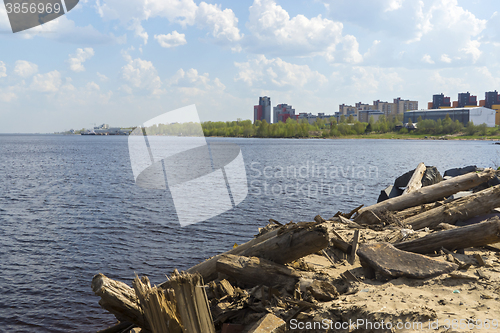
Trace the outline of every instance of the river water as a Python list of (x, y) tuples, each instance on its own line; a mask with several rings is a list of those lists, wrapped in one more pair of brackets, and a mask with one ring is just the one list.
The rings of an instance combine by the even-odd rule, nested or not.
[(500, 166), (499, 147), (488, 141), (372, 140), (260, 139), (208, 139), (209, 142), (233, 142), (241, 147), (248, 180), (249, 193), (245, 200), (231, 210), (203, 222), (181, 227), (176, 216), (171, 194), (164, 190), (148, 190), (138, 187), (134, 181), (126, 137), (34, 135), (0, 135), (0, 332), (94, 332), (113, 324), (115, 319), (100, 307), (90, 287), (92, 277), (99, 272), (130, 284), (135, 274), (148, 275), (153, 284), (161, 283), (174, 268), (185, 269), (217, 253), (230, 249), (233, 244), (247, 241), (271, 218), (283, 222), (311, 221), (317, 213), (326, 218), (333, 216), (338, 210), (347, 211), (361, 204), (374, 204), (381, 189), (393, 183), (395, 177), (414, 168), (420, 162), (436, 166), (441, 173), (450, 168), (474, 164), (480, 167)]

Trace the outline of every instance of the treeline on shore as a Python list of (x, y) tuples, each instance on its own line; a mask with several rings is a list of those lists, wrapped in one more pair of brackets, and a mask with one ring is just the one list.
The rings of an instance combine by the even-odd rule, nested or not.
[[(410, 120), (408, 124), (409, 129), (404, 126), (401, 115), (390, 117), (380, 116), (376, 122), (372, 116), (367, 123), (356, 121), (353, 116), (341, 116), (338, 123), (335, 118), (325, 119), (318, 119), (310, 125), (307, 120), (297, 121), (289, 118), (285, 123), (281, 122), (270, 124), (265, 121), (257, 121), (253, 124), (251, 120), (223, 121), (215, 122), (210, 121), (201, 123), (204, 136), (236, 137), (281, 138), (294, 138), (317, 137), (330, 138), (369, 134), (397, 133), (402, 134), (441, 135), (456, 134), (461, 133), (468, 136), (500, 135), (500, 130), (496, 128), (490, 129), (484, 124), (476, 125), (470, 122), (465, 126), (457, 120), (453, 121), (447, 114), (444, 120), (423, 120), (419, 117), (417, 121), (418, 125), (416, 129), (412, 129), (413, 125)], [(176, 123), (165, 125), (155, 125), (147, 129), (148, 135), (175, 135), (192, 136), (201, 135), (198, 124), (192, 123)]]

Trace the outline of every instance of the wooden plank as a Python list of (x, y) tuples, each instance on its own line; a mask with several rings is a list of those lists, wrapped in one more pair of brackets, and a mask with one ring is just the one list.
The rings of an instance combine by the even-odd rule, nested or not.
[(351, 265), (354, 264), (356, 257), (356, 253), (358, 249), (358, 246), (360, 234), (360, 230), (358, 229), (356, 230), (355, 230), (353, 238), (352, 247), (350, 257), (350, 263)]
[(414, 172), (407, 185), (406, 189), (404, 190), (402, 195), (404, 195), (415, 191), (421, 188), (422, 188), (422, 179), (426, 170), (426, 165), (422, 162), (420, 163), (419, 163)]

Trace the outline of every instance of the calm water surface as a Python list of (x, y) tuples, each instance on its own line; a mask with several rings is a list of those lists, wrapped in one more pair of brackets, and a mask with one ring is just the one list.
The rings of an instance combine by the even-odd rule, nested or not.
[(38, 136), (0, 135), (0, 332), (94, 332), (113, 324), (114, 318), (98, 306), (98, 297), (94, 296), (90, 286), (93, 275), (100, 272), (130, 284), (135, 273), (148, 275), (153, 283), (161, 283), (174, 268), (185, 269), (212, 255), (230, 249), (233, 244), (247, 241), (270, 217), (282, 222), (310, 221), (317, 213), (329, 218), (339, 210), (347, 211), (358, 205), (375, 203), (381, 189), (393, 183), (395, 177), (413, 168), (420, 162), (436, 166), (442, 174), (448, 168), (473, 164), (483, 167), (500, 165), (499, 147), (485, 141), (316, 140), (258, 139), (208, 139), (212, 141), (233, 141), (241, 147), (247, 171), (249, 194), (242, 203), (230, 211), (204, 222), (184, 227), (179, 226), (169, 193), (161, 190), (144, 190), (135, 185), (130, 164), (126, 137), (74, 136)]

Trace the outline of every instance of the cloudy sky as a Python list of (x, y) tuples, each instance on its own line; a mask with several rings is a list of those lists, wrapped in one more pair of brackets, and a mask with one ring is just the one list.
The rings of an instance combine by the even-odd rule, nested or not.
[(418, 100), (420, 108), (425, 108), (433, 94), (442, 92), (456, 100), (458, 92), (469, 91), (483, 100), (485, 91), (500, 89), (500, 69), (497, 59), (500, 52), (500, 15), (496, 10), (498, 2), (493, 0), (339, 0), (294, 1), (272, 0), (236, 1), (150, 0), (81, 0), (78, 6), (67, 14), (42, 26), (15, 34), (11, 31), (5, 7), (0, 4), (0, 132), (50, 132), (87, 127), (102, 123), (118, 126), (138, 125), (165, 112), (195, 103), (202, 120), (253, 119), (253, 106), (263, 94), (270, 96), (272, 104), (289, 103), (299, 112), (337, 112), (339, 104), (370, 103), (374, 100), (392, 101), (395, 97)]

